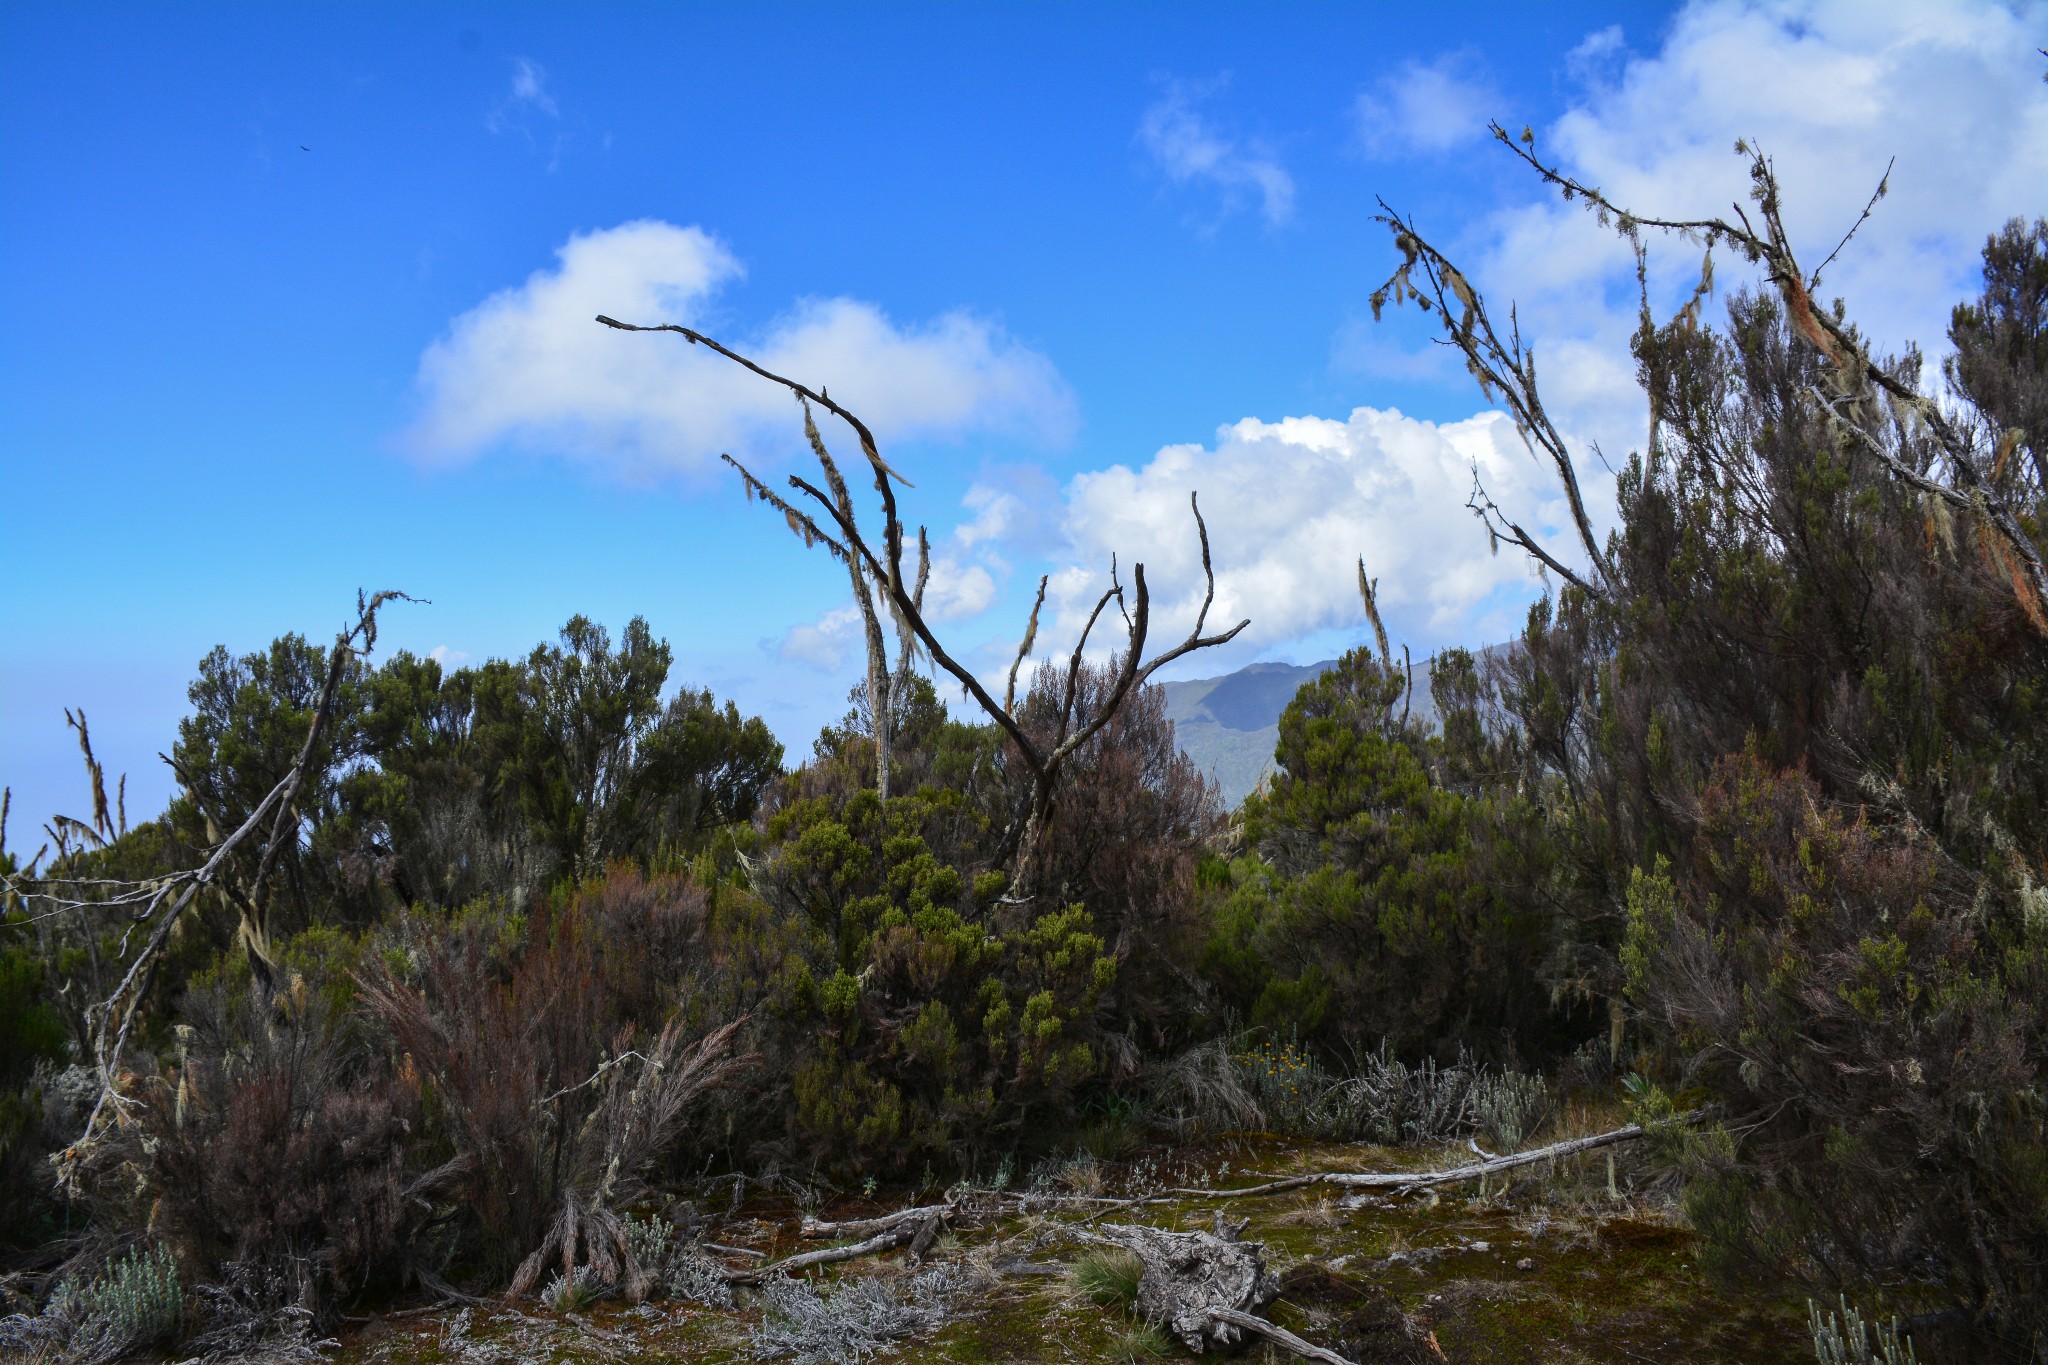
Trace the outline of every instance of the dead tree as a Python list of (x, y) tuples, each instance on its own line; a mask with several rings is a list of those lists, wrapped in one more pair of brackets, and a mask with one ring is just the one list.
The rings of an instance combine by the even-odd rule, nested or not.
[[(1000, 704), (970, 670), (953, 658), (929, 627), (921, 605), (922, 568), (914, 585), (904, 570), (905, 531), (898, 509), (896, 485), (910, 486), (883, 458), (872, 432), (857, 416), (819, 391), (771, 371), (705, 335), (678, 324), (634, 325), (599, 315), (595, 321), (622, 331), (675, 333), (790, 391), (807, 406), (827, 410), (851, 427), (871, 468), (882, 511), (880, 550), (863, 530), (821, 440), (813, 445), (833, 494), (794, 474), (788, 485), (820, 509), (837, 534), (830, 534), (811, 514), (776, 493), (728, 454), (724, 458), (740, 473), (747, 491), (781, 511), (793, 532), (808, 544), (823, 543), (837, 558), (858, 563), (887, 606), (907, 646), (912, 643), (955, 680), (1005, 734), (1030, 773), (1031, 788), (1025, 809), (1015, 814), (1000, 847), (998, 861), (1011, 867), (1014, 881), (1028, 885), (1034, 841), (1051, 816), (1062, 774), (1072, 756), (1107, 726), (1134, 688), (1142, 686), (1163, 666), (1190, 653), (1226, 643), (1250, 624), (1247, 618), (1219, 635), (1202, 635), (1215, 594), (1208, 536), (1195, 495), (1190, 493), (1206, 582), (1205, 596), (1193, 628), (1182, 642), (1146, 661), (1151, 601), (1142, 563), (1133, 563), (1127, 592), (1112, 559), (1110, 587), (1098, 599), (1068, 660), (1059, 706), (1050, 737), (1034, 735), (1016, 716), (1016, 674), (1033, 647), (1048, 582), (1042, 578), (1023, 641), (1011, 668), (1005, 698)], [(1094, 714), (1078, 714), (1079, 680), (1090, 635), (1113, 600), (1126, 624), (1126, 640), (1108, 693)]]
[[(349, 660), (367, 656), (375, 644), (377, 612), (389, 600), (418, 601), (400, 592), (388, 591), (358, 596), (356, 621), (337, 635), (324, 683), (304, 740), (290, 768), (240, 824), (217, 842), (200, 866), (137, 882), (54, 874), (7, 876), (6, 887), (34, 919), (118, 911), (129, 918), (127, 937), (144, 930), (146, 937), (110, 995), (87, 1009), (88, 1030), (100, 1089), (81, 1136), (57, 1159), (61, 1184), (70, 1184), (114, 1109), (136, 1103), (120, 1091), (120, 1066), (138, 1014), (178, 923), (205, 890), (226, 886), (235, 854), (246, 846), (256, 849), (255, 871), (230, 899), (242, 916), (238, 937), (247, 949), (258, 984), (267, 989), (274, 976), (269, 929), (269, 882), (283, 848), (298, 837), (301, 819), (298, 802), (326, 733)], [(59, 828), (96, 835), (86, 842), (103, 847), (114, 828), (107, 817), (103, 779), (82, 720), (75, 722), (94, 782), (95, 815), (91, 827), (74, 820)]]
[[(820, 543), (847, 568), (854, 600), (862, 619), (867, 665), (864, 682), (876, 752), (876, 790), (882, 801), (889, 799), (896, 702), (902, 695), (917, 652), (915, 638), (898, 616), (896, 623), (898, 659), (893, 672), (875, 598), (876, 583), (865, 561), (834, 537), (822, 533), (808, 518), (792, 515), (783, 507), (792, 532), (809, 547)], [(809, 400), (799, 395), (806, 437), (823, 473), (837, 513), (849, 523), (856, 519), (848, 486), (816, 426)], [(918, 529), (918, 569), (911, 595), (912, 605), (920, 610), (930, 571), (929, 543), (923, 526)], [(728, 454), (722, 457), (743, 475), (751, 496), (759, 482)]]
[[(1875, 363), (1862, 342), (1845, 323), (1813, 303), (1825, 272), (1888, 192), (1888, 168), (1858, 218), (1819, 266), (1809, 273), (1799, 263), (1783, 221), (1781, 189), (1770, 157), (1744, 140), (1735, 149), (1748, 159), (1755, 218), (1738, 202), (1730, 218), (1664, 219), (1636, 213), (1539, 157), (1530, 128), (1514, 138), (1496, 121), (1490, 132), (1569, 202), (1581, 203), (1635, 251), (1646, 342), (1656, 341), (1647, 301), (1645, 229), (1667, 233), (1704, 248), (1700, 281), (1677, 320), (1690, 324), (1713, 285), (1712, 250), (1725, 243), (1764, 272), (1767, 284), (1781, 297), (1794, 330), (1828, 362), (1829, 383), (1809, 393), (1843, 442), (1861, 445), (1896, 479), (1950, 511), (1977, 520), (1985, 553), (2011, 583), (2017, 602), (2036, 628), (2048, 635), (2048, 566), (2006, 492), (2004, 476), (2016, 437), (2011, 433), (1978, 433), (1952, 419), (1936, 402)], [(1534, 357), (1522, 341), (1511, 308), (1506, 338), (1496, 333), (1481, 297), (1453, 264), (1382, 200), (1378, 220), (1391, 231), (1404, 260), (1370, 300), (1376, 318), (1386, 303), (1412, 301), (1439, 318), (1443, 343), (1457, 348), (1486, 396), (1504, 403), (1526, 443), (1551, 464), (1566, 495), (1579, 539), (1591, 566), (1590, 578), (1568, 568), (1493, 502), (1476, 475), (1470, 504), (1496, 547), (1503, 541), (1519, 546), (1549, 570), (1596, 597), (1607, 595), (1610, 566), (1591, 529), (1568, 448), (1540, 400)], [(1908, 432), (1915, 426), (1932, 436), (1939, 468), (1923, 469), (1900, 453)], [(1647, 436), (1651, 454), (1657, 451), (1662, 420), (1653, 399)]]

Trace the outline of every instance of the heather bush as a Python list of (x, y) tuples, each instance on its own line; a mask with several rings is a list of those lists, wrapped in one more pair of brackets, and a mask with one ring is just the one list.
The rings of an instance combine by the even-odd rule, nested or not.
[(1631, 930), (1625, 956), (1639, 1000), (1691, 1059), (1682, 1079), (1717, 1102), (1714, 1123), (1673, 1140), (1688, 1169), (1687, 1204), (1708, 1248), (1724, 1265), (1836, 1278), (1930, 1280), (1984, 1313), (2027, 1320), (2048, 1290), (2041, 1251), (2048, 1243), (2048, 1119), (2040, 1067), (2048, 1040), (2039, 1006), (2048, 976), (2048, 919), (2002, 923), (1918, 830), (1880, 823), (1868, 810), (1832, 808), (1813, 779), (1741, 755), (1722, 762), (1700, 795), (1697, 832), (1683, 874), (1667, 862), (1638, 874), (1630, 889)]
[(751, 1335), (750, 1348), (755, 1360), (789, 1359), (793, 1365), (856, 1365), (890, 1348), (899, 1339), (940, 1326), (950, 1315), (950, 1300), (963, 1285), (958, 1267), (932, 1267), (913, 1276), (900, 1288), (871, 1277), (819, 1286), (808, 1280), (774, 1277), (761, 1288), (767, 1312)]
[(718, 1025), (704, 1018), (689, 988), (704, 963), (702, 945), (708, 899), (699, 888), (675, 878), (648, 880), (624, 871), (523, 918), (482, 907), (451, 917), (415, 916), (359, 983), (364, 998), (404, 1052), (415, 1089), (432, 1103), (435, 1165), (416, 1176), (411, 1189), (420, 1198), (440, 1201), (470, 1228), (485, 1271), (520, 1295), (535, 1289), (552, 1263), (562, 1284), (618, 1287), (636, 1301), (652, 1289), (656, 1275), (637, 1261), (618, 1210), (644, 1193), (647, 1171), (682, 1136), (692, 1100), (727, 1083), (751, 1059), (736, 1050), (737, 1020)]
[(421, 1116), (416, 1096), (347, 1038), (342, 1019), (296, 977), (282, 994), (267, 1001), (253, 984), (218, 984), (187, 994), (177, 1055), (140, 1097), (130, 1156), (159, 1229), (212, 1276), (237, 1263), (250, 1274), (283, 1276), (299, 1286), (297, 1306), (324, 1317), (371, 1285), (396, 1282), (402, 1274), (408, 1212), (404, 1197), (408, 1145)]
[[(28, 948), (11, 946), (0, 947), (0, 1250), (19, 1249), (48, 1234), (53, 1211), (48, 1192), (43, 1100), (36, 1080), (37, 1070), (65, 1057), (66, 1042), (61, 1018), (47, 999), (46, 974), (41, 961)], [(16, 929), (19, 924), (0, 917), (0, 935)]]

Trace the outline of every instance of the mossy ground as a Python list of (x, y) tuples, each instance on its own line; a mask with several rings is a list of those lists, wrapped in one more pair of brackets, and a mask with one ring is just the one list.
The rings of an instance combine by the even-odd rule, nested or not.
[[(1671, 1361), (1803, 1365), (1812, 1360), (1800, 1299), (1719, 1288), (1697, 1266), (1691, 1236), (1653, 1189), (1631, 1189), (1626, 1168), (1612, 1195), (1603, 1154), (1555, 1169), (1529, 1168), (1512, 1184), (1410, 1196), (1343, 1197), (1324, 1187), (1226, 1203), (1195, 1197), (1162, 1197), (1135, 1207), (1107, 1200), (1184, 1184), (1225, 1188), (1249, 1182), (1252, 1173), (1413, 1168), (1455, 1161), (1453, 1154), (1297, 1143), (1271, 1137), (1246, 1137), (1143, 1154), (1128, 1163), (1102, 1163), (1086, 1157), (1040, 1173), (1040, 1190), (1066, 1195), (1058, 1205), (1002, 1209), (941, 1240), (928, 1260), (964, 1262), (979, 1274), (946, 1327), (901, 1343), (895, 1357), (912, 1365), (941, 1362), (1120, 1362), (1181, 1357), (1149, 1354), (1125, 1311), (1097, 1305), (1065, 1272), (1086, 1247), (1066, 1230), (1084, 1221), (1131, 1221), (1178, 1229), (1211, 1228), (1218, 1208), (1250, 1221), (1243, 1237), (1263, 1243), (1275, 1271), (1306, 1263), (1382, 1291), (1429, 1328), (1454, 1364)], [(608, 1301), (571, 1315), (553, 1315), (533, 1306), (381, 1312), (345, 1325), (338, 1365), (479, 1365), (745, 1361), (760, 1302), (745, 1292), (729, 1312), (661, 1301), (636, 1308)], [(785, 1195), (743, 1200), (706, 1237), (778, 1256), (816, 1246), (796, 1238), (799, 1211)], [(1271, 1316), (1311, 1341), (1331, 1341), (1329, 1310), (1282, 1297)], [(849, 1219), (932, 1199), (931, 1191), (826, 1202), (820, 1216)], [(908, 1273), (900, 1254), (843, 1263), (822, 1274), (899, 1276)], [(1261, 1344), (1246, 1359), (1286, 1359)]]

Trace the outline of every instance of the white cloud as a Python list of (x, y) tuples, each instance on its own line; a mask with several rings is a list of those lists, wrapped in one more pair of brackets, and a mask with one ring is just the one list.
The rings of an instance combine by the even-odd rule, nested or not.
[(1048, 599), (1059, 607), (1058, 627), (1041, 635), (1048, 650), (1065, 650), (1106, 581), (1110, 554), (1115, 551), (1128, 589), (1133, 561), (1142, 561), (1153, 600), (1151, 639), (1156, 647), (1177, 642), (1192, 624), (1203, 590), (1199, 545), (1188, 504), (1190, 490), (1199, 491), (1216, 573), (1216, 599), (1207, 622), (1212, 631), (1249, 616), (1252, 623), (1232, 651), (1235, 659), (1330, 628), (1364, 627), (1354, 567), (1360, 554), (1379, 580), (1382, 607), (1409, 639), (1463, 639), (1474, 625), (1486, 639), (1504, 636), (1518, 614), (1494, 599), (1506, 589), (1515, 600), (1533, 579), (1519, 555), (1488, 556), (1484, 533), (1465, 508), (1475, 462), (1494, 493), (1555, 534), (1565, 511), (1505, 417), (1491, 413), (1443, 426), (1363, 406), (1345, 420), (1301, 416), (1268, 423), (1251, 418), (1220, 429), (1214, 446), (1169, 445), (1139, 470), (1120, 466), (1076, 477), (1068, 488), (1066, 530), (1075, 557), (1055, 573)]
[(1384, 157), (1415, 153), (1438, 154), (1485, 137), (1488, 120), (1498, 111), (1499, 98), (1493, 88), (1470, 71), (1471, 61), (1461, 54), (1447, 54), (1428, 64), (1411, 61), (1356, 99), (1353, 112), (1357, 137), (1369, 155)]
[(1197, 86), (1175, 81), (1169, 84), (1163, 96), (1143, 113), (1137, 136), (1140, 144), (1174, 184), (1205, 183), (1221, 193), (1224, 212), (1234, 210), (1248, 195), (1257, 197), (1263, 219), (1273, 227), (1292, 219), (1296, 185), (1270, 149), (1255, 141), (1224, 136), (1196, 107), (1217, 87), (1213, 84)]
[(996, 585), (990, 572), (980, 564), (968, 562), (947, 554), (934, 554), (924, 600), (927, 620), (935, 623), (970, 618), (986, 610), (996, 598)]
[(815, 622), (793, 626), (773, 648), (780, 659), (802, 664), (821, 672), (836, 672), (843, 666), (852, 650), (865, 648), (863, 622), (857, 607), (851, 601), (820, 615)]
[[(788, 393), (675, 336), (626, 334), (594, 323), (599, 312), (634, 322), (674, 322), (702, 327), (719, 291), (744, 273), (730, 249), (702, 229), (641, 220), (571, 237), (557, 252), (558, 262), (460, 315), (422, 357), (417, 378), (424, 408), (408, 434), (414, 448), (430, 456), (462, 459), (501, 445), (566, 456), (630, 477), (702, 468), (722, 451), (786, 450), (801, 437)], [(899, 326), (873, 305), (846, 297), (802, 300), (760, 336), (728, 339), (767, 368), (831, 391), (885, 439), (997, 428), (1058, 440), (1074, 425), (1074, 401), (1050, 362), (982, 319), (957, 311), (917, 325)]]
[(1566, 70), (1573, 78), (1588, 86), (1596, 85), (1610, 80), (1618, 69), (1616, 64), (1626, 59), (1627, 47), (1623, 27), (1617, 24), (1593, 32), (1585, 37), (1566, 57)]

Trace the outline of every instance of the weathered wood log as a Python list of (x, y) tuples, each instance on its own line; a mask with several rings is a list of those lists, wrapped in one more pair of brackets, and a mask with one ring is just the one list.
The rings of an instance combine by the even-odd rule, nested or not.
[(759, 1266), (726, 1271), (726, 1279), (733, 1283), (756, 1283), (771, 1275), (788, 1273), (817, 1265), (837, 1262), (888, 1251), (909, 1243), (915, 1236), (919, 1225), (905, 1223), (886, 1230), (858, 1243), (801, 1253)]
[(1265, 1337), (1302, 1358), (1319, 1362), (1323, 1365), (1354, 1365), (1351, 1361), (1335, 1352), (1314, 1345), (1274, 1323), (1247, 1313), (1225, 1308), (1215, 1308), (1210, 1310), (1213, 1317), (1222, 1322)]
[(807, 1215), (800, 1225), (800, 1235), (806, 1239), (825, 1238), (868, 1237), (910, 1221), (920, 1222), (933, 1217), (950, 1220), (958, 1210), (954, 1203), (914, 1207), (868, 1219), (828, 1222)]
[(1234, 1190), (1176, 1189), (1170, 1193), (1183, 1196), (1223, 1199), (1264, 1196), (1321, 1184), (1352, 1188), (1378, 1188), (1408, 1191), (1474, 1180), (1513, 1169), (1638, 1139), (1644, 1136), (1643, 1128), (1633, 1124), (1604, 1133), (1565, 1141), (1530, 1151), (1492, 1158), (1464, 1166), (1432, 1172), (1324, 1172), (1284, 1178)]
[(763, 1265), (724, 1272), (728, 1283), (757, 1283), (771, 1275), (787, 1273), (815, 1266), (886, 1252), (908, 1245), (913, 1264), (927, 1252), (953, 1211), (952, 1204), (910, 1209), (881, 1219), (836, 1225), (843, 1228), (859, 1229), (866, 1225), (882, 1224), (879, 1231), (859, 1242), (797, 1254)]
[(1234, 1318), (1219, 1316), (1218, 1310), (1249, 1316), (1278, 1296), (1278, 1279), (1267, 1271), (1260, 1244), (1238, 1241), (1237, 1229), (1226, 1226), (1219, 1213), (1216, 1233), (1176, 1233), (1142, 1226), (1107, 1224), (1083, 1236), (1129, 1249), (1142, 1266), (1136, 1309), (1140, 1316), (1163, 1329), (1193, 1352), (1234, 1351), (1246, 1345), (1245, 1328)]

